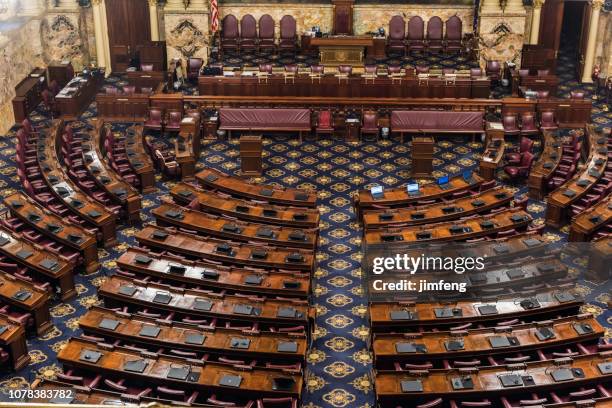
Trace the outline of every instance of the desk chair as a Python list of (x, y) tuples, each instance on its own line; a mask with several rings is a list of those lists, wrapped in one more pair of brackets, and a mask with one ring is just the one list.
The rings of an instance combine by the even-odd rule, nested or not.
[(273, 68), (272, 64), (269, 63), (259, 64), (259, 70), (257, 74), (258, 80), (259, 83), (263, 82), (267, 83), (268, 79), (272, 73)]
[(182, 116), (181, 112), (177, 111), (169, 111), (168, 113), (168, 117), (164, 130), (170, 132), (179, 132), (180, 130), (180, 126), (182, 118)]
[(290, 83), (295, 83), (295, 78), (297, 74), (298, 70), (298, 66), (295, 64), (284, 65), (284, 79), (285, 83), (292, 82)]
[(361, 136), (364, 141), (365, 139), (364, 135), (374, 135), (375, 138), (374, 141), (378, 140), (379, 130), (378, 119), (378, 115), (376, 111), (365, 111), (363, 114), (361, 130)]
[(450, 17), (445, 23), (446, 27), (445, 34), (445, 52), (460, 52), (462, 49), (462, 22), (460, 18), (455, 15)]
[(521, 113), (521, 128), (520, 135), (535, 135), (539, 133), (535, 123), (535, 119), (533, 114), (529, 112)]
[(470, 68), (470, 75), (471, 79), (475, 79), (482, 76), (483, 73), (481, 68)]
[(158, 108), (149, 108), (148, 117), (144, 124), (144, 129), (148, 129), (162, 131), (163, 127), (162, 111)]
[(190, 57), (188, 60), (187, 67), (188, 69), (187, 74), (188, 80), (192, 81), (194, 80), (197, 82), (203, 63), (203, 60), (200, 58), (196, 58)]
[(122, 89), (124, 94), (130, 95), (135, 93), (136, 91), (136, 87), (132, 85), (126, 85), (128, 86), (123, 86), (123, 88)]
[(570, 98), (573, 99), (584, 99), (585, 93), (582, 91), (571, 91), (570, 94)]
[(550, 111), (545, 111), (541, 113), (540, 122), (540, 129), (543, 130), (554, 130), (558, 129), (558, 125), (554, 117), (554, 112)]
[(504, 159), (511, 165), (517, 165), (520, 163), (522, 154), (526, 152), (531, 152), (532, 147), (534, 143), (532, 140), (526, 137), (522, 137), (520, 142), (519, 149), (514, 148), (512, 151), (505, 155)]
[(528, 176), (532, 164), (535, 157), (533, 154), (527, 151), (521, 154), (521, 158), (520, 162), (518, 166), (504, 166), (504, 172), (513, 180), (520, 178), (523, 178)]
[(338, 78), (339, 84), (343, 78), (344, 79), (348, 82), (349, 76), (351, 75), (352, 71), (352, 66), (350, 65), (339, 65), (337, 68), (338, 72), (334, 75)]
[(315, 130), (315, 135), (318, 139), (319, 134), (328, 134), (332, 136), (334, 132), (333, 121), (333, 116), (331, 110), (323, 110), (318, 112), (316, 125)]
[(518, 75), (521, 79), (529, 76), (529, 69), (519, 69), (518, 71)]
[(396, 51), (400, 51), (401, 54), (405, 54), (406, 47), (405, 40), (405, 28), (406, 24), (404, 18), (398, 15), (391, 17), (389, 24), (389, 34), (387, 42), (387, 52)]
[(546, 76), (550, 74), (550, 70), (548, 69), (539, 69), (541, 70), (537, 70), (537, 76), (539, 77)]
[(309, 77), (311, 78), (311, 82), (314, 82), (315, 78), (320, 84), (320, 81), (324, 73), (324, 66), (322, 65), (312, 65), (310, 69)]
[(504, 129), (504, 134), (509, 136), (513, 136), (521, 134), (520, 133), (520, 129), (519, 129), (516, 116), (512, 114), (508, 114), (503, 117), (502, 121)]
[(490, 60), (492, 61), (487, 61), (485, 70), (486, 74), (491, 80), (492, 81), (499, 81), (501, 77), (501, 65), (499, 61), (495, 60)]
[(387, 70), (388, 74), (392, 81), (392, 85), (396, 81), (400, 84), (402, 80), (402, 76), (401, 72), (402, 68), (401, 65), (388, 65)]
[(259, 51), (270, 51), (274, 52), (276, 48), (275, 41), (275, 35), (274, 20), (269, 14), (265, 14), (260, 17), (259, 22), (259, 30), (258, 34), (259, 40)]
[(149, 72), (153, 71), (154, 65), (152, 64), (142, 64), (140, 65), (141, 71)]
[(362, 74), (362, 76), (365, 80), (366, 85), (370, 79), (372, 84), (374, 83), (376, 78), (377, 78), (377, 66), (375, 65), (365, 65), (364, 68), (364, 74)]
[(537, 98), (540, 99), (545, 99), (549, 97), (550, 92), (547, 90), (538, 90), (537, 93)]

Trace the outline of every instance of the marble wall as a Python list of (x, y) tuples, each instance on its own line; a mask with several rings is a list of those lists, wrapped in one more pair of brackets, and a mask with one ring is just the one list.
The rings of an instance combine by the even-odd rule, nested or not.
[(208, 55), (209, 37), (209, 24), (208, 13), (187, 13), (184, 11), (169, 12), (168, 10), (164, 14), (164, 35), (167, 46), (167, 53), (168, 61), (178, 57), (184, 60), (190, 57), (196, 57), (203, 58), (206, 64)]
[(612, 76), (612, 11), (610, 12), (602, 12), (599, 20), (597, 41), (595, 53), (595, 63), (600, 65), (602, 75), (607, 76)]
[(522, 47), (525, 40), (525, 12), (517, 14), (505, 14), (501, 13), (485, 14), (481, 15), (479, 23), (479, 34), (480, 64), (483, 68), (488, 60), (511, 61), (520, 66), (521, 53)]

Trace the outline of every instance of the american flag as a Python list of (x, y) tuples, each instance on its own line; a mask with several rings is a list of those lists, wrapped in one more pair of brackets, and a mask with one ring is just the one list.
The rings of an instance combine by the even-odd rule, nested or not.
[(219, 27), (219, 19), (218, 8), (218, 4), (217, 0), (210, 0), (211, 18), (211, 31), (214, 33), (218, 31)]

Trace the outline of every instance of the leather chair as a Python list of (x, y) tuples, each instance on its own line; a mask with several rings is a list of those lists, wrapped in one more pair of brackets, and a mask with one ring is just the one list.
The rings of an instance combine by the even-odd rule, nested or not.
[(518, 72), (518, 76), (521, 78), (528, 77), (529, 75), (529, 69), (519, 69)]
[(154, 65), (152, 64), (141, 64), (140, 67), (141, 71), (149, 72), (153, 71)]
[(429, 52), (441, 52), (443, 48), (443, 23), (440, 17), (436, 16), (432, 16), (429, 20), (427, 24), (427, 48)]
[(340, 81), (344, 78), (347, 82), (349, 77), (352, 73), (352, 67), (351, 65), (347, 65), (341, 64), (342, 65), (338, 65), (337, 70), (338, 71), (335, 75), (338, 79)]
[(534, 142), (530, 139), (526, 137), (522, 137), (520, 142), (519, 149), (514, 148), (509, 153), (505, 155), (504, 159), (508, 162), (509, 165), (517, 165), (520, 163), (523, 153), (527, 152), (531, 152), (532, 147)]
[(421, 17), (417, 16), (414, 16), (409, 19), (408, 23), (407, 36), (407, 44), (409, 52), (416, 51), (422, 51), (425, 49), (424, 30), (424, 23)]
[(153, 88), (151, 87), (141, 87), (140, 92), (140, 93), (147, 94), (152, 94), (153, 92)]
[(148, 129), (162, 131), (163, 127), (162, 111), (158, 108), (149, 108), (148, 117), (144, 124), (144, 129)]
[(481, 68), (470, 68), (470, 77), (473, 79), (479, 77), (481, 77), (483, 73)]
[(571, 91), (570, 94), (570, 98), (573, 99), (584, 99), (585, 93), (582, 91)]
[(289, 82), (294, 83), (296, 75), (297, 75), (298, 71), (298, 66), (295, 64), (289, 64), (284, 66), (284, 79), (285, 83)]
[(180, 125), (182, 120), (182, 116), (181, 112), (173, 110), (168, 112), (168, 116), (166, 124), (164, 128), (165, 131), (170, 132), (179, 132), (180, 130)]
[(380, 132), (378, 122), (378, 115), (376, 111), (365, 111), (363, 114), (361, 130), (361, 136), (365, 141), (365, 135), (374, 135), (377, 141), (379, 133)]
[(130, 95), (135, 93), (136, 91), (136, 87), (132, 85), (126, 85), (125, 87), (124, 85), (122, 89), (124, 94), (126, 94)]
[(274, 20), (269, 14), (265, 14), (260, 17), (259, 22), (259, 30), (258, 34), (259, 40), (259, 51), (275, 51), (276, 47), (275, 42), (275, 35)]
[(531, 153), (527, 151), (521, 154), (521, 158), (520, 162), (518, 166), (504, 166), (504, 172), (512, 179), (522, 178), (527, 177), (535, 156)]
[(550, 71), (549, 69), (539, 69), (541, 70), (537, 70), (537, 76), (540, 77), (549, 75)]
[(539, 133), (538, 127), (536, 127), (534, 115), (528, 112), (521, 114), (521, 130), (520, 135), (535, 135)]
[(287, 51), (295, 54), (297, 42), (296, 25), (296, 21), (291, 15), (286, 15), (281, 18), (280, 23), (280, 33), (279, 52)]
[(377, 66), (372, 64), (369, 64), (364, 66), (364, 72), (362, 76), (368, 84), (368, 80), (371, 80), (373, 84), (374, 82), (377, 77), (377, 73), (378, 69)]
[(233, 15), (229, 13), (222, 21), (221, 43), (221, 47), (223, 51), (233, 51), (235, 52), (239, 50), (239, 35), (238, 22), (237, 18)]
[(197, 81), (200, 74), (200, 71), (203, 65), (203, 59), (199, 58), (190, 57), (188, 60), (187, 65), (187, 76), (188, 80), (193, 81)]
[(549, 96), (550, 92), (547, 90), (538, 90), (537, 93), (537, 98), (540, 99), (547, 99)]
[(549, 191), (553, 191), (563, 184), (568, 180), (575, 174), (576, 170), (576, 165), (574, 162), (569, 168), (565, 169), (557, 169), (549, 181), (547, 186)]
[(425, 74), (429, 73), (430, 68), (428, 67), (430, 66), (417, 65), (416, 68), (416, 73), (419, 74)]
[(446, 27), (445, 40), (445, 52), (460, 52), (462, 49), (462, 22), (460, 18), (456, 15), (450, 17), (445, 23)]
[(545, 112), (541, 112), (540, 119), (540, 129), (543, 130), (554, 130), (558, 129), (558, 125), (554, 117), (554, 112), (550, 111), (543, 111)]
[(319, 81), (320, 83), (320, 80), (324, 73), (324, 66), (322, 65), (312, 65), (310, 68), (309, 78), (310, 77), (313, 83), (315, 79)]
[(56, 113), (56, 108), (55, 99), (51, 92), (47, 89), (44, 89), (41, 93), (42, 101), (45, 108), (49, 113), (52, 119), (54, 117)]
[(263, 82), (261, 81), (267, 82), (267, 81), (273, 70), (273, 65), (270, 63), (263, 63), (259, 65), (257, 76), (259, 82)]
[(318, 112), (316, 125), (315, 130), (315, 134), (318, 139), (319, 134), (326, 134), (333, 135), (334, 131), (333, 122), (333, 116), (331, 110), (323, 110)]
[(499, 61), (495, 60), (489, 60), (491, 61), (487, 61), (485, 70), (486, 74), (491, 80), (492, 81), (499, 81), (499, 80), (501, 76), (501, 65)]
[(517, 123), (517, 119), (515, 115), (511, 114), (504, 116), (502, 120), (505, 135), (511, 136), (518, 135), (520, 134), (520, 130)]
[(104, 89), (104, 93), (108, 95), (118, 95), (119, 93), (119, 91), (117, 87), (113, 86), (105, 86)]
[(404, 55), (405, 51), (405, 28), (406, 24), (404, 18), (398, 15), (391, 17), (389, 24), (389, 33), (387, 43), (387, 48), (388, 52), (399, 52)]
[(254, 17), (250, 14), (245, 14), (242, 18), (240, 22), (240, 48), (241, 52), (254, 52), (257, 48), (257, 32), (256, 21)]
[(454, 74), (455, 74), (455, 69), (453, 68), (443, 68), (442, 71), (443, 75)]

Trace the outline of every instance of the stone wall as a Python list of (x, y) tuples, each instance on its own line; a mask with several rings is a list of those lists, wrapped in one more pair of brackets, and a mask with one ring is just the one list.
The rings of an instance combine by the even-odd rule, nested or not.
[(599, 19), (597, 41), (595, 52), (595, 64), (600, 64), (602, 75), (607, 76), (612, 76), (612, 12), (602, 12)]

